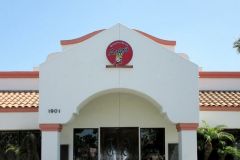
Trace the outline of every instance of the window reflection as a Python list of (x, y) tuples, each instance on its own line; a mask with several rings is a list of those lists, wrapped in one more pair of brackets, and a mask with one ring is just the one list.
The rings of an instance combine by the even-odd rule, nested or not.
[(168, 146), (168, 156), (169, 158), (167, 159), (172, 160), (178, 160), (178, 144), (176, 143), (169, 143)]
[(15, 131), (0, 131), (0, 160), (11, 159), (19, 159), (19, 160), (32, 158), (33, 159), (37, 159), (35, 160), (41, 159), (41, 132), (38, 130), (17, 130)]
[(136, 127), (107, 127), (105, 128), (101, 128), (100, 130), (101, 142), (100, 147), (101, 145), (101, 160), (139, 160), (139, 145), (138, 128)]
[(141, 136), (141, 159), (144, 160), (165, 160), (165, 133), (164, 128), (141, 128), (140, 132)]
[(77, 160), (97, 160), (98, 158), (98, 129), (74, 129), (74, 159)]

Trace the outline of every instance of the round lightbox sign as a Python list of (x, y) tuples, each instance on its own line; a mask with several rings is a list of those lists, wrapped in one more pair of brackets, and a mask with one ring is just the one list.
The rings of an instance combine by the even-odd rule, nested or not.
[(118, 41), (115, 41), (110, 44), (109, 45), (106, 50), (106, 54), (107, 58), (111, 64), (118, 66), (123, 66), (127, 64), (131, 61), (133, 55), (133, 51), (131, 46), (126, 42), (121, 40), (116, 40)]

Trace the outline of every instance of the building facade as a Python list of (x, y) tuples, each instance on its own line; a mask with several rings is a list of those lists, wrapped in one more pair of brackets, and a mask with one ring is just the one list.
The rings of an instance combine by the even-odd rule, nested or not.
[(233, 129), (240, 128), (238, 123), (240, 107), (240, 72), (199, 72), (199, 67), (193, 63), (183, 54), (175, 53), (176, 42), (160, 39), (152, 36), (141, 31), (130, 29), (120, 24), (118, 24), (108, 29), (96, 31), (76, 39), (61, 41), (62, 51), (50, 54), (40, 66), (38, 71), (20, 72), (0, 72), (0, 79), (0, 127), (1, 131), (18, 130), (41, 130), (41, 160), (47, 160), (72, 159), (76, 160), (91, 159), (111, 160), (124, 159), (136, 160), (141, 159), (169, 159), (192, 160), (197, 159), (197, 138), (196, 131), (202, 120), (206, 121), (211, 125), (224, 124)]

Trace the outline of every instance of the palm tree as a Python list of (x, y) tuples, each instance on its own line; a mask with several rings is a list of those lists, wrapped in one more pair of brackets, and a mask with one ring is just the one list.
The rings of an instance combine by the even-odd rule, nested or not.
[[(203, 141), (198, 142), (198, 146), (199, 150), (203, 150), (204, 152), (204, 160), (208, 160), (214, 148), (213, 146), (213, 142), (217, 142), (217, 146), (220, 148), (217, 149), (220, 154), (220, 151), (225, 153), (226, 150), (224, 149), (228, 146), (228, 142), (229, 142), (233, 143), (235, 140), (234, 136), (231, 134), (223, 131), (224, 125), (219, 125), (215, 127), (210, 127), (204, 120), (203, 122), (203, 127), (199, 128), (197, 132), (198, 132), (198, 136), (199, 134), (203, 139)], [(220, 156), (221, 158), (221, 155)]]
[(233, 48), (236, 48), (239, 54), (240, 52), (240, 38), (233, 43)]

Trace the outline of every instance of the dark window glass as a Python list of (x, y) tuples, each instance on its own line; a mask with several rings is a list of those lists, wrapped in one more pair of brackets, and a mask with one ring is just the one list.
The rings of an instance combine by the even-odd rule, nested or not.
[(165, 132), (164, 128), (141, 128), (140, 132), (141, 138), (141, 159), (144, 160), (164, 160), (165, 158)]
[(169, 143), (168, 146), (168, 159), (171, 160), (178, 160), (178, 144), (176, 143)]
[(17, 159), (21, 160), (30, 159), (38, 160), (41, 159), (41, 132), (38, 130), (21, 130), (19, 131), (0, 131), (0, 160), (9, 159)]
[(100, 132), (101, 138), (100, 137), (101, 144), (100, 142), (101, 154), (101, 160), (139, 160), (139, 129), (136, 127), (113, 127), (109, 128), (101, 128)]
[(69, 145), (61, 144), (60, 147), (60, 160), (68, 160), (69, 158), (68, 159), (69, 155)]
[(97, 160), (98, 158), (98, 129), (89, 128), (87, 129), (74, 129), (74, 160)]

